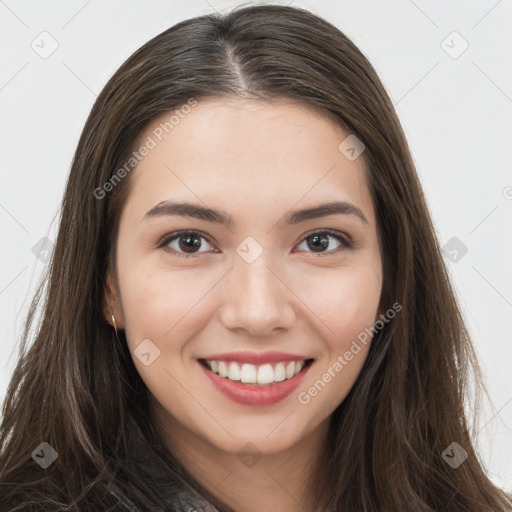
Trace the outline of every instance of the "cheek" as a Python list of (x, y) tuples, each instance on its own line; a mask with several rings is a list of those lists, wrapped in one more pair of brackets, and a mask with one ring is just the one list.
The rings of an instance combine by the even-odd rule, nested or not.
[(122, 299), (126, 333), (129, 345), (132, 349), (144, 339), (149, 338), (162, 348), (171, 346), (175, 349), (180, 349), (176, 343), (169, 344), (169, 340), (177, 340), (190, 333), (191, 326), (196, 325), (199, 318), (204, 317), (204, 307), (208, 302), (205, 297), (219, 279), (210, 271), (199, 269), (192, 271), (184, 269), (171, 271), (158, 265), (150, 265), (145, 267), (133, 268), (124, 274), (125, 279), (121, 281), (122, 289)]
[(374, 324), (377, 318), (378, 308), (380, 300), (381, 287), (376, 285), (376, 277), (373, 270), (363, 266), (352, 266), (336, 270), (332, 269), (322, 269), (323, 274), (318, 273), (302, 279), (303, 283), (302, 289), (305, 293), (304, 303), (317, 317), (317, 323), (323, 324), (322, 330), (331, 350), (341, 350), (355, 338), (358, 334)]
[(322, 333), (322, 345), (319, 349), (319, 358), (315, 369), (301, 387), (298, 394), (298, 402), (306, 407), (301, 411), (305, 414), (314, 409), (332, 412), (345, 398), (355, 382), (364, 364), (371, 344), (374, 325), (377, 319), (380, 296), (380, 286), (375, 286), (375, 273), (364, 267), (348, 269), (335, 273), (309, 296), (308, 306), (319, 315), (317, 323)]
[[(133, 361), (140, 376), (154, 397), (168, 409), (187, 417), (191, 423), (194, 415), (198, 413), (195, 409), (190, 407), (191, 392), (193, 396), (200, 396), (200, 391), (187, 388), (186, 392), (180, 383), (189, 382), (191, 373), (198, 370), (192, 367), (197, 364), (191, 356), (194, 345), (190, 342), (200, 330), (197, 323), (197, 318), (206, 318), (202, 299), (215, 281), (211, 275), (203, 278), (189, 271), (171, 271), (158, 265), (146, 265), (145, 268), (132, 266), (122, 283), (122, 298), (126, 337)], [(149, 365), (138, 355), (150, 352)], [(190, 354), (186, 353), (190, 346)]]

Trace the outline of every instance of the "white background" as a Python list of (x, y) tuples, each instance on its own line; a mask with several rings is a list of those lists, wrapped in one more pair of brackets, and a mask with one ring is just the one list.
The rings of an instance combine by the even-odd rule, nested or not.
[[(510, 226), (512, 203), (512, 39), (512, 4), (511, 0), (471, 1), (296, 1), (292, 5), (303, 7), (326, 18), (351, 37), (376, 68), (394, 102), (408, 138), (442, 245), (456, 236), (469, 251), (455, 263), (446, 258), (481, 361), (492, 401), (482, 412), (479, 427), (478, 444), (493, 481), (512, 492), (512, 335), (512, 247)], [(176, 23), (188, 18), (217, 11), (222, 12), (242, 2), (215, 1), (120, 1), (78, 0), (55, 2), (0, 0), (0, 113), (1, 168), (0, 211), (2, 262), (0, 269), (0, 305), (2, 312), (0, 364), (0, 401), (4, 397), (17, 356), (19, 338), (28, 303), (44, 267), (31, 250), (44, 235), (55, 241), (55, 219), (77, 141), (93, 102), (108, 79), (130, 54), (152, 37)], [(53, 38), (58, 44), (57, 50), (45, 60), (30, 45), (41, 44), (41, 37), (46, 37), (46, 49)], [(452, 58), (464, 48), (464, 39), (470, 47), (457, 58)], [(39, 36), (45, 30), (51, 36)]]

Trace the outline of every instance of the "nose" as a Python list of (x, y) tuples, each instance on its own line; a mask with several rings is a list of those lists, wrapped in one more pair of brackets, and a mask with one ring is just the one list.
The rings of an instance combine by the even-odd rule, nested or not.
[(256, 336), (269, 336), (291, 328), (296, 320), (295, 306), (298, 299), (290, 288), (283, 271), (269, 260), (265, 250), (254, 262), (248, 263), (241, 258), (236, 257), (232, 269), (225, 278), (223, 286), (223, 303), (220, 309), (220, 320), (227, 329)]

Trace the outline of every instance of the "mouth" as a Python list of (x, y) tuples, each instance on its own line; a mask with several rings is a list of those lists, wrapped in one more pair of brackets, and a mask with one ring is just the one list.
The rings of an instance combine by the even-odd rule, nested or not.
[(234, 361), (226, 361), (199, 359), (199, 363), (206, 369), (220, 377), (235, 382), (256, 386), (272, 386), (281, 382), (290, 380), (300, 373), (305, 371), (313, 363), (314, 359), (299, 360), (293, 361), (281, 361), (259, 365)]
[(271, 363), (255, 364), (234, 361), (203, 359), (198, 359), (199, 364), (210, 385), (231, 401), (247, 406), (267, 407), (276, 404), (291, 395), (300, 385), (314, 362), (314, 359), (308, 359), (288, 361), (276, 361)]

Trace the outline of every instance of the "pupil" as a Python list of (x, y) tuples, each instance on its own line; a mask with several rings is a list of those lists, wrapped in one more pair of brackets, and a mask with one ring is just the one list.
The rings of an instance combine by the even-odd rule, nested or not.
[[(193, 235), (186, 235), (188, 236), (184, 236), (180, 237), (180, 249), (184, 250), (186, 252), (193, 252), (194, 247), (195, 248), (199, 248), (201, 244), (201, 243), (198, 236)], [(182, 241), (185, 240), (183, 244)]]
[(310, 248), (319, 248), (317, 247), (323, 248), (327, 248), (329, 244), (328, 237), (324, 235), (314, 235), (309, 239), (313, 240), (313, 244), (310, 244)]

